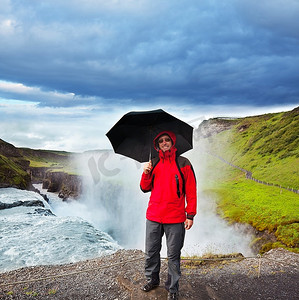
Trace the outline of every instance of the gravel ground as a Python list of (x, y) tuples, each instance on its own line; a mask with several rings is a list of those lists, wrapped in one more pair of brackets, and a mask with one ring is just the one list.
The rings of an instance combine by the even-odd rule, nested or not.
[[(95, 299), (116, 300), (131, 299), (135, 300), (150, 299), (167, 299), (167, 294), (162, 285), (149, 293), (142, 292), (140, 288), (144, 283), (143, 269), (144, 265), (144, 254), (138, 250), (120, 250), (114, 254), (100, 258), (67, 265), (43, 266), (24, 268), (0, 274), (0, 299)], [(299, 299), (299, 254), (292, 253), (282, 249), (277, 249), (267, 252), (261, 259), (257, 258), (240, 259), (220, 261), (207, 261), (192, 264), (188, 261), (182, 261), (182, 277), (180, 283), (180, 299), (212, 299), (229, 300), (233, 299), (255, 300), (259, 299), (268, 300), (272, 299), (278, 300), (282, 299), (289, 300)], [(165, 280), (167, 272), (167, 261), (162, 260), (161, 283)]]

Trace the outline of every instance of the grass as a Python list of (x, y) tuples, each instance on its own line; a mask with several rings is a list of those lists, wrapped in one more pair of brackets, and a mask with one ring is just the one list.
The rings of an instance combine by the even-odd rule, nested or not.
[(299, 209), (299, 198), (297, 194), (274, 187), (264, 186), (250, 180), (244, 179), (237, 182), (228, 182), (223, 184), (217, 191), (221, 199), (218, 204), (218, 208), (224, 218), (234, 222), (251, 224), (254, 228), (260, 231), (266, 230), (275, 234), (278, 241), (286, 245), (286, 247), (292, 247), (297, 248), (296, 252), (299, 252), (299, 236), (298, 232), (299, 226), (299, 217), (298, 213)]
[(76, 164), (75, 165), (74, 160), (72, 157), (72, 153), (68, 153), (63, 151), (54, 151), (42, 150), (22, 149), (24, 158), (30, 161), (30, 167), (35, 168), (48, 168), (49, 171), (54, 172), (63, 172), (67, 173), (71, 175), (79, 175)]
[(11, 145), (1, 140), (0, 141), (2, 151), (0, 154), (0, 183), (4, 186), (13, 186), (25, 189), (29, 187), (31, 183), (31, 178), (28, 172), (28, 167), (35, 168), (45, 168), (51, 172), (63, 172), (72, 175), (80, 175), (80, 171), (77, 166), (75, 160), (75, 154), (61, 151), (36, 150), (25, 148), (15, 148)]
[[(251, 117), (242, 119), (230, 130), (224, 131), (209, 139), (209, 144), (212, 152), (221, 156), (232, 163), (252, 172), (254, 177), (258, 179), (287, 187), (291, 187), (299, 189), (299, 128), (299, 114), (288, 114), (280, 113), (278, 114), (269, 114), (258, 117)], [(241, 131), (244, 125), (246, 129)]]
[(0, 182), (3, 182), (11, 184), (25, 188), (27, 187), (30, 180), (30, 176), (15, 162), (2, 155), (0, 155)]
[(181, 263), (184, 268), (189, 269), (196, 268), (201, 265), (206, 264), (224, 264), (228, 262), (237, 261), (241, 259), (245, 259), (243, 255), (239, 253), (225, 254), (217, 254), (207, 253), (201, 256), (194, 256), (182, 257)]
[(67, 173), (71, 175), (79, 175), (79, 173), (74, 163), (70, 162), (64, 163), (52, 161), (46, 161), (30, 160), (30, 167), (37, 168), (41, 168), (43, 167), (48, 169), (49, 171), (54, 172), (63, 172)]
[[(229, 130), (224, 131), (201, 141), (209, 151), (242, 168), (252, 172), (253, 177), (264, 181), (287, 187), (299, 189), (299, 118), (298, 108), (295, 112), (272, 114), (241, 119)], [(299, 253), (299, 195), (278, 187), (262, 185), (246, 178), (244, 173), (226, 164), (219, 159), (207, 154), (205, 159), (207, 172), (204, 188), (217, 194), (218, 202), (218, 213), (230, 222), (246, 223), (261, 231), (268, 231), (276, 236), (277, 242), (265, 243), (261, 249), (261, 253), (276, 247), (283, 247), (289, 250)]]
[[(271, 232), (277, 228), (278, 221), (290, 223), (299, 221), (298, 213), (299, 207), (298, 195), (294, 193), (275, 187), (265, 186), (250, 180), (244, 178), (236, 182), (223, 183), (218, 192), (223, 194), (222, 200), (219, 206), (223, 209), (225, 217), (233, 217), (233, 219), (239, 222), (252, 224), (256, 228), (261, 231), (267, 229)], [(238, 209), (234, 210), (236, 214), (232, 214), (233, 207)], [(225, 208), (230, 208), (227, 213)]]
[[(211, 191), (217, 194), (218, 204), (218, 213), (231, 224), (235, 222), (240, 223), (249, 224), (261, 232), (266, 231), (273, 233), (276, 237), (278, 244), (272, 244), (270, 249), (273, 247), (282, 247), (294, 252), (299, 253), (299, 196), (292, 192), (281, 189), (277, 187), (273, 187), (262, 185), (244, 177), (221, 183)], [(266, 250), (262, 247), (261, 252)]]

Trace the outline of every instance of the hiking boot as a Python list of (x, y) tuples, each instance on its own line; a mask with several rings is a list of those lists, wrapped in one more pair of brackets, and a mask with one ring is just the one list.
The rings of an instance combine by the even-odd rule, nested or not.
[(159, 282), (153, 282), (151, 281), (149, 282), (142, 287), (142, 291), (147, 292), (148, 292), (154, 289), (159, 286)]
[(168, 300), (178, 300), (179, 299), (179, 295), (178, 292), (174, 293), (169, 292), (168, 295)]

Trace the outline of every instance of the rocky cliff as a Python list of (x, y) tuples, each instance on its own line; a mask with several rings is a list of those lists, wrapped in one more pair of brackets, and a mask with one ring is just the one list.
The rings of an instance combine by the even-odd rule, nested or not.
[(76, 175), (68, 174), (64, 172), (53, 172), (49, 171), (47, 172), (46, 172), (42, 182), (43, 184), (43, 189), (47, 189), (49, 193), (50, 192), (58, 193), (58, 196), (64, 200), (66, 200), (70, 197), (75, 198), (79, 196), (81, 194), (82, 190), (82, 179), (80, 176)]
[[(73, 197), (76, 198), (81, 193), (82, 187), (82, 178), (78, 175), (70, 174), (64, 170), (64, 166), (72, 164), (72, 153), (19, 148), (0, 139), (0, 187), (13, 187), (30, 190), (34, 190), (33, 183), (43, 183), (43, 188), (48, 189), (48, 191), (58, 193), (61, 198), (65, 200), (69, 197)], [(46, 165), (40, 167), (39, 165)]]
[(203, 121), (194, 132), (195, 137), (199, 137), (206, 138), (215, 134), (217, 134), (223, 131), (231, 129), (237, 122), (237, 119), (229, 118), (211, 118), (213, 119), (205, 120)]
[(22, 189), (32, 189), (31, 178), (29, 174), (30, 173), (28, 169), (31, 161), (26, 160), (21, 154), (18, 148), (0, 139), (0, 188), (7, 187), (14, 187)]
[[(147, 293), (140, 290), (145, 283), (144, 268), (144, 254), (139, 250), (121, 250), (113, 254), (75, 263), (64, 265), (42, 266), (28, 267), (0, 274), (0, 299), (50, 299), (97, 299), (101, 300), (118, 299), (150, 300), (159, 299), (167, 299), (167, 292), (163, 286), (167, 278), (167, 260), (161, 259), (161, 284), (155, 289)], [(221, 257), (197, 258), (192, 259), (183, 258), (181, 262), (180, 300), (216, 299), (220, 300), (235, 299), (245, 300), (260, 299), (298, 299), (298, 291), (299, 287), (298, 274), (299, 254), (292, 253), (282, 249), (274, 249), (259, 257), (246, 257), (236, 256), (220, 258)]]

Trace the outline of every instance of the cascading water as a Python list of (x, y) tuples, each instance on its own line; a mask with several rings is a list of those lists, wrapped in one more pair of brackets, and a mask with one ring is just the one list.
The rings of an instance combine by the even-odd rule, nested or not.
[[(186, 235), (186, 240), (184, 250), (188, 255), (201, 255), (205, 253), (225, 254), (234, 253), (241, 253), (246, 256), (249, 256), (253, 254), (250, 246), (253, 236), (248, 231), (246, 226), (240, 224), (236, 225), (230, 225), (216, 213), (216, 195), (205, 192), (205, 182), (213, 177), (213, 172), (207, 172), (208, 168), (206, 164), (207, 155), (210, 150), (208, 141), (206, 141), (195, 139), (194, 144), (194, 149), (186, 153), (185, 155), (192, 163), (197, 178), (198, 198), (198, 212), (195, 218), (193, 227)], [(226, 174), (221, 174), (224, 179)], [(216, 177), (220, 177), (218, 173)]]
[[(38, 200), (44, 203), (45, 208), (21, 206), (0, 210), (0, 271), (4, 271), (32, 265), (69, 263), (96, 257), (114, 252), (121, 248), (135, 248), (144, 250), (145, 225), (145, 215), (148, 201), (150, 194), (142, 192), (139, 187), (140, 178), (142, 171), (142, 164), (109, 151), (98, 151), (82, 153), (79, 164), (84, 180), (84, 188), (81, 198), (73, 201), (63, 202), (54, 194), (46, 193), (50, 200), (48, 205), (41, 196), (36, 193), (14, 189), (0, 189), (0, 202), (9, 204), (21, 201), (33, 201)], [(205, 175), (205, 169), (203, 153), (202, 149), (196, 148), (184, 155), (191, 160), (198, 180), (198, 213), (195, 218), (193, 227), (186, 234), (185, 245), (182, 252), (183, 256), (200, 255), (207, 253), (225, 253), (240, 252), (244, 255), (252, 255), (249, 246), (252, 237), (244, 233), (241, 227), (230, 226), (215, 213), (215, 199), (210, 195), (203, 193), (202, 179)], [(162, 255), (166, 256), (165, 240), (163, 240)]]
[[(81, 201), (89, 207), (88, 219), (95, 227), (108, 233), (121, 244), (120, 245), (126, 248), (136, 248), (144, 250), (145, 214), (150, 193), (144, 194), (139, 188), (140, 177), (143, 169), (141, 164), (123, 156), (115, 154), (111, 151), (102, 151), (96, 152), (85, 153), (80, 162), (80, 167), (84, 174), (85, 179), (83, 196)], [(195, 149), (184, 155), (190, 158), (194, 168), (198, 181), (198, 214), (195, 218), (193, 228), (186, 232), (185, 245), (183, 251), (183, 255), (201, 255), (207, 252), (225, 254), (235, 252), (240, 252), (246, 255), (252, 255), (249, 245), (252, 238), (250, 235), (244, 233), (241, 226), (238, 227), (230, 226), (215, 213), (215, 199), (210, 195), (206, 195), (202, 192), (201, 179), (204, 173), (204, 166), (201, 154), (201, 149)], [(166, 255), (165, 241), (163, 241), (162, 255)]]
[(91, 223), (96, 227), (110, 234), (122, 246), (126, 248), (134, 248), (143, 249), (143, 240), (145, 228), (145, 214), (148, 196), (144, 195), (139, 188), (140, 175), (142, 171), (141, 164), (130, 159), (113, 153), (112, 151), (102, 151), (98, 152), (89, 152), (84, 154), (80, 162), (80, 168), (84, 175), (83, 195), (81, 201), (89, 207), (90, 214), (88, 218)]

